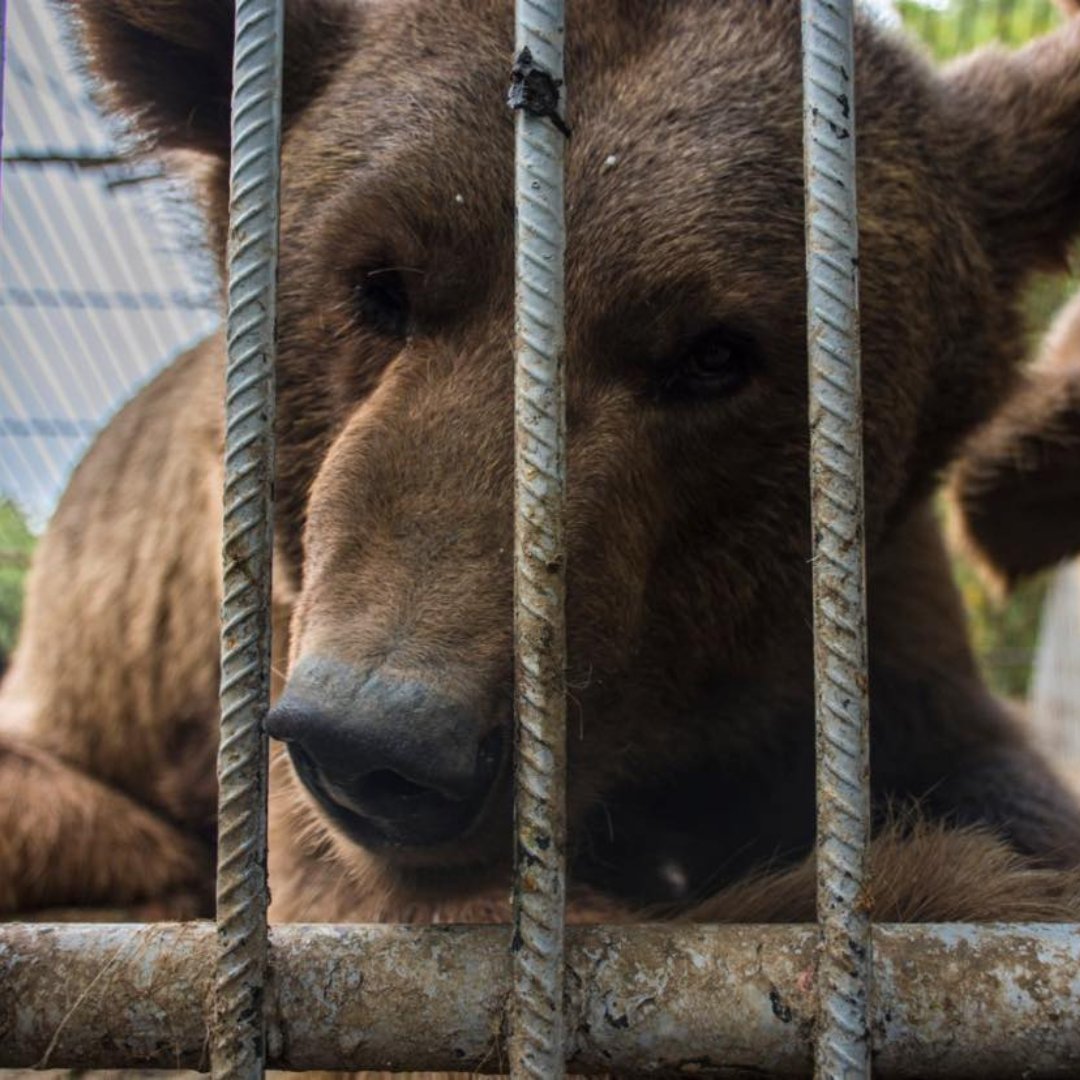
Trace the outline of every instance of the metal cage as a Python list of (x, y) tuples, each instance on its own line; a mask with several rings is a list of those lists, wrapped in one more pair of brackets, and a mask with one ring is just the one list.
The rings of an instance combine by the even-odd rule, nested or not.
[[(269, 703), (275, 317), (283, 0), (238, 0), (236, 13), (228, 330), (227, 412), (217, 925), (0, 926), (0, 1065), (20, 1067), (205, 1067), (207, 1043), (215, 1077), (258, 1078), (266, 1068), (479, 1070), (534, 1077), (600, 1072), (763, 1070), (866, 1078), (872, 1057), (888, 1075), (1075, 1075), (1080, 1068), (1080, 932), (1072, 926), (871, 926), (863, 899), (869, 831), (868, 723), (855, 167), (853, 0), (802, 0), (817, 746), (818, 926), (564, 928), (565, 852), (564, 404), (562, 392), (565, 132), (527, 87), (563, 78), (564, 4), (558, 0), (518, 0), (515, 80), (517, 242), (515, 564), (517, 862), (513, 927), (267, 927), (266, 836), (267, 744), (262, 722)], [(77, 992), (71, 1006), (53, 994), (58, 974)]]

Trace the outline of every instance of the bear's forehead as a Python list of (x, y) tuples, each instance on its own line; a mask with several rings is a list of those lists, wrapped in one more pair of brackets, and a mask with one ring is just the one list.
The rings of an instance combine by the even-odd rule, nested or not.
[[(570, 294), (623, 290), (630, 301), (649, 300), (652, 280), (710, 291), (738, 309), (774, 302), (781, 311), (797, 300), (803, 255), (802, 124), (798, 4), (757, 0), (699, 3), (594, 0), (573, 10), (576, 21), (568, 30), (569, 138), (567, 184)], [(443, 5), (378, 5), (352, 58), (288, 137), (285, 156), (284, 227), (309, 237), (330, 233), (346, 258), (362, 261), (364, 247), (375, 261), (454, 258), (480, 251), (507, 281), (513, 240), (513, 117), (505, 102), (513, 48), (512, 11), (505, 3), (453, 0)], [(891, 176), (915, 175), (920, 166), (908, 144), (921, 138), (928, 95), (926, 72), (908, 50), (861, 28), (860, 137), (865, 169), (883, 161)], [(903, 233), (901, 206), (878, 215), (871, 206), (880, 195), (872, 189), (863, 206)]]
[[(698, 143), (722, 136), (735, 145), (781, 129), (786, 140), (798, 138), (801, 93), (797, 4), (750, 0), (702, 4), (636, 0), (593, 0), (580, 8), (568, 33), (567, 62), (571, 117), (580, 137), (591, 135), (615, 143), (631, 140), (660, 148), (684, 144), (684, 155)], [(414, 141), (436, 142), (441, 153), (452, 157), (460, 144), (475, 158), (475, 143), (497, 143), (512, 119), (505, 103), (513, 57), (512, 4), (450, 1), (439, 5), (404, 3), (377, 5), (377, 14), (362, 24), (351, 59), (342, 66), (327, 91), (297, 126), (304, 145), (340, 157), (343, 166), (359, 158), (376, 161)]]
[[(781, 205), (791, 204), (801, 185), (801, 121), (797, 42), (774, 33), (764, 38), (748, 29), (754, 21), (709, 20), (724, 32), (690, 34), (685, 14), (671, 14), (668, 27), (632, 49), (616, 49), (609, 24), (587, 18), (575, 33), (568, 79), (573, 98), (567, 113), (575, 128), (568, 145), (568, 211), (570, 227), (608, 232), (615, 214), (636, 248), (633, 225), (662, 214), (651, 234), (661, 237), (678, 221), (684, 230), (705, 214), (714, 228), (726, 205), (737, 226), (754, 202), (755, 229)], [(513, 117), (505, 102), (512, 56), (512, 30), (503, 4), (498, 19), (480, 17), (493, 5), (461, 4), (473, 16), (460, 24), (444, 12), (433, 20), (410, 20), (406, 4), (400, 18), (378, 20), (329, 89), (288, 136), (285, 158), (286, 199), (304, 218), (329, 206), (372, 201), (445, 224), (456, 203), (493, 224), (508, 217), (512, 190)], [(747, 41), (754, 41), (758, 54), (775, 56), (773, 65), (749, 62)], [(733, 13), (744, 11), (745, 4), (720, 5)]]

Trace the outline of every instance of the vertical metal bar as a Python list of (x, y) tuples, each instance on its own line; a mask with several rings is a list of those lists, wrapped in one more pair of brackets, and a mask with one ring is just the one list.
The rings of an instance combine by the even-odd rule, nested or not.
[(275, 340), (283, 26), (284, 0), (237, 0), (233, 79), (226, 397), (221, 710), (221, 741), (219, 753), (219, 842), (217, 904), (219, 948), (211, 1054), (215, 1078), (257, 1078), (263, 1075), (266, 1052), (264, 1002), (267, 951), (266, 811), (268, 754), (263, 722), (269, 705)]
[(869, 923), (865, 886), (870, 814), (861, 383), (858, 302), (858, 239), (855, 160), (854, 0), (802, 0), (809, 380), (817, 769), (817, 902), (822, 943), (818, 973), (819, 1012), (815, 1064), (817, 1078), (853, 1078), (869, 1076), (868, 1000), (871, 965)]
[[(564, 177), (565, 139), (560, 118), (526, 100), (516, 114), (515, 626), (516, 793), (516, 875), (514, 895), (514, 1001), (511, 1020), (511, 1076), (549, 1079), (564, 1073), (563, 986), (565, 880), (565, 551), (563, 530), (565, 410), (562, 362), (564, 347)], [(525, 69), (527, 99), (533, 79), (557, 100), (563, 74), (564, 5), (560, 0), (516, 0), (516, 77)]]

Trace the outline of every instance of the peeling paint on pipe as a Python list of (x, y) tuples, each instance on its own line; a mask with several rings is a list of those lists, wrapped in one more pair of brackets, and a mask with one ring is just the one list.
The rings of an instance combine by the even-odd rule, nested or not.
[[(654, 926), (568, 929), (566, 1020), (567, 1069), (577, 1074), (679, 1072), (718, 1075), (757, 1070), (782, 1075), (809, 1075), (815, 1022), (813, 972), (817, 943), (816, 927)], [(499, 1073), (507, 1068), (504, 1019), (511, 989), (510, 927), (282, 926), (271, 930), (267, 1065), (279, 1069), (402, 1069)], [(875, 990), (870, 1026), (875, 1075), (903, 1077), (1074, 1077), (1080, 1074), (1080, 926), (879, 926), (873, 930)], [(203, 923), (148, 926), (0, 926), (0, 1067), (207, 1068), (208, 1009), (216, 948), (213, 927)]]

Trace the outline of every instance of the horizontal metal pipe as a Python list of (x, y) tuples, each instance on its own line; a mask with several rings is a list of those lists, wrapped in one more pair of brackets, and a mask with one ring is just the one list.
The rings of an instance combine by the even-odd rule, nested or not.
[[(569, 929), (566, 1030), (569, 1071), (577, 1073), (756, 1070), (804, 1076), (812, 1068), (814, 927), (657, 926)], [(511, 982), (508, 927), (282, 926), (271, 929), (267, 1065), (283, 1069), (401, 1069), (499, 1072), (505, 1069), (504, 1018)], [(875, 995), (870, 1014), (875, 1075), (919, 1077), (1080, 1076), (1080, 926), (883, 926), (874, 928)], [(12, 925), (0, 926), (0, 1067), (206, 1067), (210, 993), (216, 946), (210, 924), (140, 926)]]

